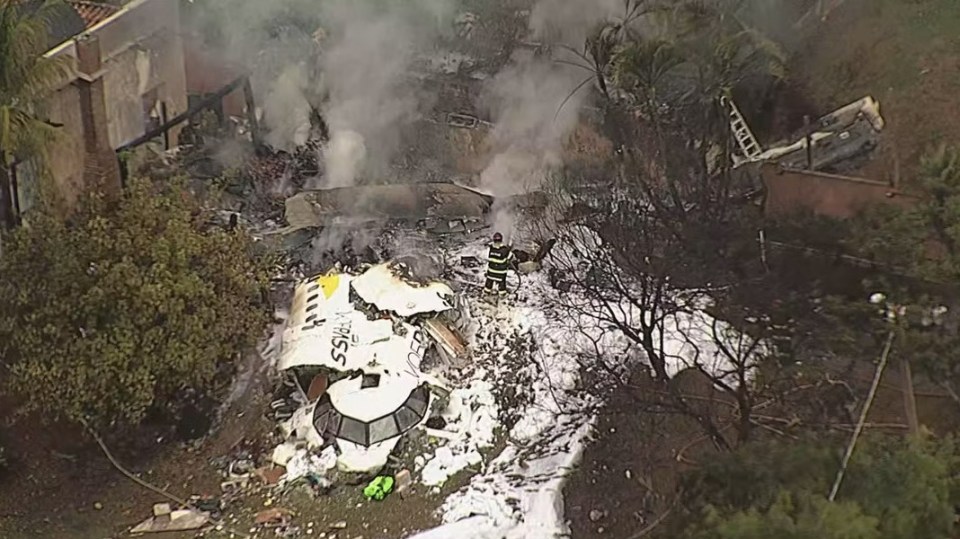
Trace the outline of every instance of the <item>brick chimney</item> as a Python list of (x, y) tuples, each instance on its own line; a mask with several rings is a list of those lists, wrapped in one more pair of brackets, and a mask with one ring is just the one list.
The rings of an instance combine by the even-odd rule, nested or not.
[(75, 82), (79, 91), (85, 153), (83, 180), (86, 187), (99, 186), (108, 192), (118, 192), (122, 187), (121, 173), (117, 156), (109, 141), (108, 128), (103, 78), (104, 72), (102, 64), (99, 40), (96, 36), (82, 35), (76, 38), (77, 68), (77, 78)]

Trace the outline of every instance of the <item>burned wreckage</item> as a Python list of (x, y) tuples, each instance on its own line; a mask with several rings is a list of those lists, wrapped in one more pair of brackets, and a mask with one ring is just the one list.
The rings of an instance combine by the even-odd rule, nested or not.
[(468, 352), (461, 335), (468, 331), (468, 320), (454, 291), (442, 282), (417, 280), (404, 262), (396, 261), (370, 267), (361, 273), (335, 271), (306, 279), (296, 287), (283, 338), (277, 367), (294, 386), (293, 400), (300, 405), (282, 426), (284, 433), (314, 449), (335, 445), (337, 452), (337, 468), (344, 472), (372, 473), (382, 468), (405, 434), (425, 423), (438, 396), (450, 391), (441, 378), (427, 373), (428, 368), (463, 363)]
[(438, 232), (447, 231), (454, 232), (467, 230), (468, 223), (482, 221), (490, 212), (494, 202), (493, 197), (453, 183), (423, 183), (419, 184), (388, 184), (335, 188), (301, 192), (286, 200), (285, 218), (291, 229), (296, 229), (332, 226), (362, 226), (369, 223), (402, 222), (422, 223), (428, 228)]

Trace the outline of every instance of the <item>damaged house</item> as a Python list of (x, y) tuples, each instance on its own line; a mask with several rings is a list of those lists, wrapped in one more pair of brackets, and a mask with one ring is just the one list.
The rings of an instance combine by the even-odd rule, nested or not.
[(739, 150), (732, 156), (735, 166), (764, 162), (774, 162), (785, 168), (833, 172), (855, 168), (855, 160), (868, 155), (879, 143), (880, 134), (884, 127), (884, 121), (880, 113), (880, 105), (874, 98), (867, 96), (832, 112), (818, 119), (801, 132), (792, 137), (792, 141), (778, 144), (765, 150), (759, 143), (734, 102), (729, 99), (725, 101), (730, 113), (730, 126)]
[(405, 264), (394, 262), (374, 266), (357, 275), (346, 272), (335, 272), (307, 279), (296, 288), (290, 314), (283, 336), (278, 369), (296, 380), (296, 399), (301, 405), (283, 427), (288, 434), (315, 449), (335, 444), (337, 451), (337, 467), (344, 472), (374, 472), (383, 467), (403, 436), (426, 421), (437, 392), (449, 391), (442, 381), (424, 370), (429, 363), (439, 364), (465, 360), (467, 351), (455, 321), (464, 320), (453, 290), (442, 282), (425, 282), (414, 280)]
[[(57, 8), (48, 23), (48, 57), (61, 59), (69, 66), (69, 73), (56, 83), (47, 102), (47, 122), (58, 127), (59, 135), (47, 158), (50, 172), (61, 194), (70, 202), (91, 181), (105, 179), (107, 185), (119, 187), (121, 183), (120, 163), (115, 151), (188, 108), (183, 53), (181, 38), (179, 2), (168, 0), (133, 0), (120, 7), (114, 3), (68, 0)], [(0, 212), (17, 216), (29, 210), (36, 195), (36, 174), (28, 161), (11, 166), (9, 192), (2, 194)], [(167, 147), (176, 146), (179, 129), (169, 131), (164, 141)], [(36, 7), (40, 2), (24, 3)]]

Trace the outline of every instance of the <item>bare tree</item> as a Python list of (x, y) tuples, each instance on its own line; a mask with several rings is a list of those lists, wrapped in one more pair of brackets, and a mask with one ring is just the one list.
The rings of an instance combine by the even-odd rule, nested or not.
[(582, 216), (573, 223), (565, 223), (552, 231), (558, 238), (558, 245), (551, 256), (553, 276), (557, 285), (570, 291), (563, 299), (563, 309), (587, 323), (614, 329), (641, 351), (651, 376), (662, 392), (670, 396), (672, 405), (695, 420), (718, 448), (727, 449), (730, 445), (714, 421), (691, 406), (676, 387), (670, 384), (672, 360), (665, 342), (668, 337), (667, 322), (672, 315), (690, 308), (701, 293), (680, 290), (672, 286), (666, 254), (675, 237), (650, 212), (641, 210), (626, 200), (608, 200), (610, 212)]

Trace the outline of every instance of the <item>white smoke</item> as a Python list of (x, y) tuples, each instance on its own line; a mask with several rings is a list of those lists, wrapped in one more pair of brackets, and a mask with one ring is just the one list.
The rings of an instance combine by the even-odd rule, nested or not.
[(288, 151), (308, 141), (310, 134), (310, 105), (302, 90), (308, 83), (308, 76), (302, 63), (287, 66), (269, 88), (262, 101), (263, 116), (270, 121), (270, 128), (265, 137), (266, 143), (275, 148)]
[(251, 69), (268, 145), (288, 151), (305, 142), (313, 133), (310, 121), (312, 108), (319, 110), (330, 128), (331, 142), (323, 151), (326, 169), (332, 173), (319, 186), (342, 186), (354, 184), (360, 177), (380, 177), (398, 146), (401, 130), (417, 118), (425, 102), (407, 76), (417, 55), (432, 46), (451, 19), (453, 4), (442, 0), (406, 0), (400, 3), (371, 0), (208, 0), (203, 10), (194, 13), (194, 25), (221, 45), (220, 55), (230, 63)]
[(610, 19), (624, 16), (627, 5), (626, 0), (539, 0), (531, 11), (529, 26), (535, 39), (553, 43), (558, 43), (577, 48), (581, 47), (592, 29), (598, 24)]
[(562, 153), (565, 140), (578, 123), (580, 108), (590, 94), (583, 89), (573, 92), (577, 85), (583, 82), (585, 74), (574, 67), (534, 57), (532, 53), (522, 52), (514, 56), (514, 61), (493, 79), (487, 98), (495, 124), (491, 137), (495, 154), (480, 176), (480, 188), (498, 196), (507, 196), (526, 192), (539, 186), (548, 172), (562, 163)]
[[(492, 134), (493, 156), (480, 175), (479, 188), (500, 198), (540, 189), (548, 175), (563, 164), (564, 146), (580, 121), (580, 113), (592, 95), (593, 73), (569, 63), (585, 63), (568, 49), (582, 50), (587, 37), (601, 22), (623, 15), (624, 0), (539, 0), (531, 10), (529, 28), (532, 40), (553, 46), (551, 55), (538, 55), (528, 51), (518, 51), (504, 69), (493, 78), (487, 90), (485, 101), (495, 124)], [(516, 217), (499, 204), (494, 209), (494, 227), (506, 234), (515, 228)]]
[(361, 174), (380, 175), (398, 146), (401, 128), (417, 119), (421, 102), (406, 77), (419, 51), (431, 43), (438, 33), (434, 23), (420, 21), (409, 15), (417, 11), (416, 5), (402, 8), (372, 7), (366, 3), (353, 1), (325, 2), (322, 13), (329, 36), (322, 42), (323, 49), (320, 64), (327, 101), (322, 110), (331, 132), (331, 142), (323, 152), (329, 170), (324, 186), (337, 187), (353, 185)]
[(353, 185), (356, 179), (357, 173), (366, 161), (367, 151), (363, 136), (359, 133), (348, 128), (342, 128), (333, 130), (329, 143), (324, 149), (324, 156), (326, 163), (325, 187), (343, 187)]

